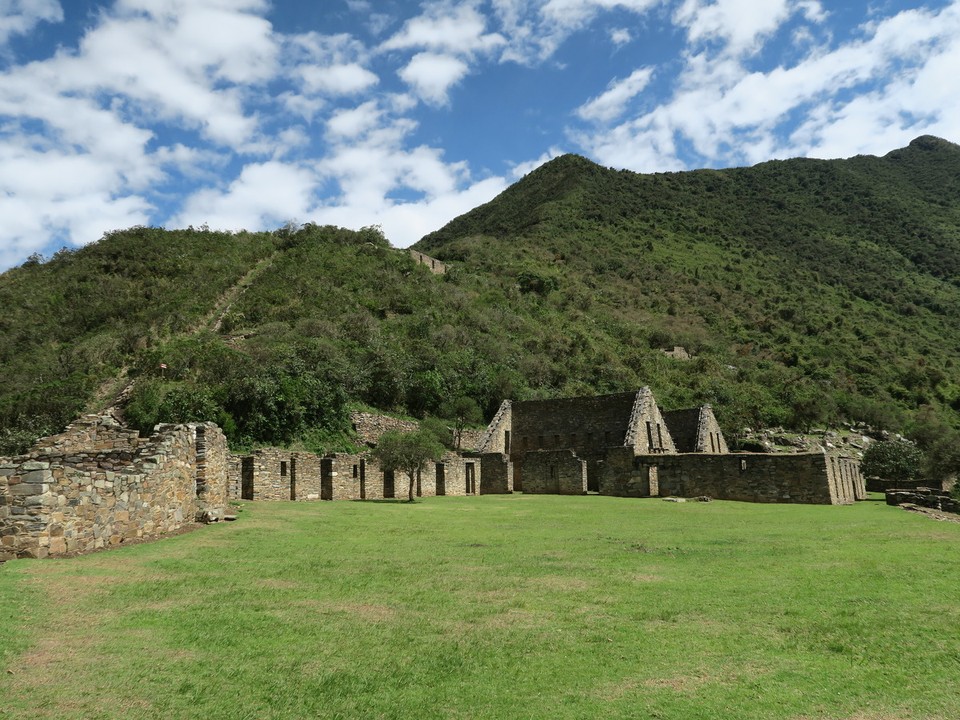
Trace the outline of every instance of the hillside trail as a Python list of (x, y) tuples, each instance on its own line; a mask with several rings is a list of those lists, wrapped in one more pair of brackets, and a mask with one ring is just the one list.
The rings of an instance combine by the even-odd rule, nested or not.
[[(271, 266), (278, 252), (277, 250), (259, 261), (230, 287), (219, 296), (208, 313), (195, 324), (186, 330), (185, 334), (194, 335), (204, 331), (219, 332), (227, 314), (235, 303), (252, 284), (256, 278)], [(136, 383), (136, 378), (129, 378), (129, 365), (123, 365), (115, 376), (104, 381), (97, 390), (88, 406), (90, 412), (111, 415), (120, 422), (124, 421), (123, 408), (128, 402)]]

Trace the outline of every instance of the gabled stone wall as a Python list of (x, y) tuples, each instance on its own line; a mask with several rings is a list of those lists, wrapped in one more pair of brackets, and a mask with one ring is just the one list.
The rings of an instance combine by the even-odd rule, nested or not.
[(394, 418), (389, 416), (370, 413), (352, 412), (350, 416), (352, 426), (361, 442), (372, 447), (378, 443), (381, 436), (387, 432), (396, 432), (407, 433), (419, 430), (419, 422)]

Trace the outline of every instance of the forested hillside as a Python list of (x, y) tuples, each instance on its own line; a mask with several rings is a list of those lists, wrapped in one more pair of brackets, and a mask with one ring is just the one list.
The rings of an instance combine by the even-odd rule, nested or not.
[[(127, 419), (145, 428), (160, 420), (213, 419), (224, 427), (233, 444), (297, 443), (316, 450), (350, 443), (346, 410), (357, 403), (420, 417), (442, 414), (446, 399), (472, 397), (489, 417), (504, 397), (524, 398), (622, 391), (649, 384), (667, 409), (710, 401), (731, 436), (744, 426), (785, 425), (801, 428), (853, 419), (924, 435), (949, 433), (960, 414), (960, 147), (928, 136), (882, 158), (776, 161), (749, 168), (649, 175), (604, 169), (579, 156), (563, 156), (538, 169), (495, 199), (423, 239), (417, 247), (451, 265), (446, 276), (433, 275), (370, 228), (356, 232), (311, 225), (269, 233), (223, 233), (136, 228), (112, 233), (90, 246), (26, 264), (0, 275), (0, 453), (12, 452), (37, 435), (58, 430), (79, 412), (107, 407), (128, 387)], [(694, 359), (676, 361), (661, 350), (684, 345)]]

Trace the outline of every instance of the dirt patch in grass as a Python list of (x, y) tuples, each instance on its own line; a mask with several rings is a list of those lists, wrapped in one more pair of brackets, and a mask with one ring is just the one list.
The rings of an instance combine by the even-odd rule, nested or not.
[(559, 575), (554, 576), (546, 576), (534, 579), (532, 582), (539, 586), (550, 590), (559, 591), (581, 591), (590, 589), (593, 584), (581, 578)]

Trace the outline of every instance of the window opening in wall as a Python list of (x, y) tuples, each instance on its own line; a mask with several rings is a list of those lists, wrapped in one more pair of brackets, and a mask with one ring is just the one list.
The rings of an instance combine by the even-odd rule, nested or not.
[(657, 422), (656, 427), (657, 431), (658, 447), (662, 451), (664, 448), (661, 424)]
[(287, 476), (287, 462), (285, 461), (280, 461), (280, 475), (283, 477)]
[(511, 447), (511, 432), (508, 430), (504, 430), (504, 443), (505, 453), (510, 453)]
[(522, 442), (521, 446), (523, 450), (528, 450), (530, 446), (529, 441), (529, 437), (525, 436), (522, 437)]
[(611, 441), (611, 434), (609, 431), (605, 431), (604, 434), (604, 444), (608, 446), (610, 446), (609, 445)]
[(395, 482), (394, 471), (384, 471), (383, 476), (383, 497), (387, 499), (395, 497)]
[(717, 451), (715, 446), (715, 442), (713, 433), (710, 433), (709, 438), (710, 436), (710, 441), (711, 453), (716, 453)]
[(539, 435), (537, 441), (538, 445), (538, 449), (542, 449), (544, 446), (544, 439), (542, 435)]
[(359, 465), (355, 464), (352, 467), (352, 477), (354, 478), (358, 478), (358, 466)]
[(577, 443), (577, 438), (576, 433), (571, 433), (570, 436), (570, 446), (572, 447), (576, 447)]
[(560, 435), (555, 433), (554, 438), (554, 447), (558, 448), (561, 446)]
[(593, 434), (589, 432), (587, 433), (586, 434), (586, 445), (590, 446), (593, 442)]
[(646, 428), (648, 444), (648, 448), (651, 453), (654, 447), (653, 443), (652, 426), (651, 422), (647, 421), (646, 424)]

